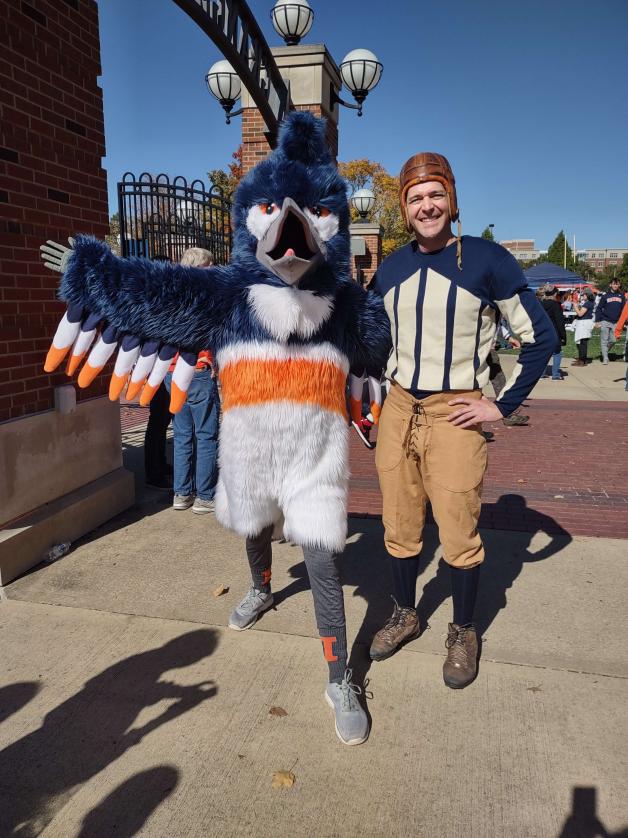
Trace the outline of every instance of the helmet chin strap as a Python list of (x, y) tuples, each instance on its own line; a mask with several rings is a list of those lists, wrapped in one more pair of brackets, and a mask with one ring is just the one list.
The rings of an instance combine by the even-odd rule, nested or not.
[[(459, 270), (462, 271), (462, 245), (461, 241), (462, 233), (462, 228), (459, 213), (458, 215), (457, 224), (456, 245), (457, 265)], [(452, 214), (450, 193), (447, 189), (447, 194), (448, 206), (450, 218)]]

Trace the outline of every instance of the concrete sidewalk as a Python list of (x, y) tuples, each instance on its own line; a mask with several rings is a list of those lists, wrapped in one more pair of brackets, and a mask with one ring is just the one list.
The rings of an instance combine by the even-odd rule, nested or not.
[[(625, 389), (626, 381), (626, 361), (616, 360), (606, 365), (597, 360), (593, 360), (584, 367), (572, 367), (572, 359), (563, 357), (561, 367), (564, 377), (563, 381), (557, 382), (550, 379), (541, 379), (531, 393), (530, 399), (550, 399), (573, 400), (608, 401), (628, 402), (628, 393)], [(500, 361), (507, 376), (517, 362), (517, 355), (513, 354), (500, 353)], [(490, 397), (494, 396), (490, 385), (484, 390)]]
[[(248, 633), (227, 630), (227, 616), (249, 585), (242, 540), (218, 527), (213, 517), (171, 510), (169, 496), (145, 489), (139, 477), (137, 506), (80, 540), (66, 557), (37, 569), (5, 588), (0, 606), (2, 661), (0, 681), (0, 838), (12, 835), (57, 838), (264, 836), (471, 838), (561, 838), (628, 835), (626, 708), (628, 690), (626, 541), (556, 532), (483, 531), (487, 552), (477, 612), (484, 645), (478, 678), (468, 689), (456, 693), (443, 686), (441, 672), (450, 607), (447, 574), (433, 526), (427, 529), (418, 593), (424, 633), (390, 660), (371, 666), (366, 653), (371, 636), (391, 611), (380, 521), (353, 517), (342, 569), (355, 680), (370, 679), (372, 731), (367, 744), (348, 749), (335, 738), (332, 716), (322, 697), (326, 676), (300, 549), (287, 544), (274, 545), (275, 607)], [(564, 382), (539, 381), (533, 398), (621, 402), (624, 363), (576, 368)], [(143, 428), (124, 435), (125, 465), (141, 474)], [(292, 769), (297, 781), (290, 790), (271, 789), (272, 774)], [(223, 597), (210, 595), (220, 584), (230, 588)], [(506, 369), (517, 359), (502, 355)], [(516, 487), (526, 497), (528, 482)]]
[[(343, 569), (353, 667), (358, 678), (370, 677), (372, 732), (366, 745), (348, 749), (337, 740), (323, 694), (326, 675), (299, 548), (284, 543), (275, 547), (274, 586), (278, 606), (247, 633), (226, 630), (227, 615), (247, 588), (248, 574), (241, 540), (219, 528), (212, 517), (172, 511), (165, 496), (147, 493), (137, 507), (93, 533), (56, 564), (41, 567), (7, 587), (0, 611), (3, 662), (0, 690), (0, 835), (43, 835), (52, 838), (127, 836), (460, 836), (593, 836), (597, 817), (609, 834), (627, 834), (625, 711), (628, 694), (624, 592), (628, 583), (624, 541), (575, 537), (557, 541), (544, 534), (485, 531), (488, 555), (478, 610), (484, 645), (479, 677), (466, 691), (454, 692), (442, 685), (441, 670), (450, 604), (435, 531), (429, 530), (418, 589), (422, 616), (431, 628), (389, 661), (369, 666), (365, 645), (390, 608), (380, 522), (353, 518)], [(271, 789), (272, 772), (291, 769), (297, 778), (292, 790)], [(230, 588), (222, 598), (210, 596), (220, 584)], [(269, 713), (272, 707), (285, 709), (285, 717)]]

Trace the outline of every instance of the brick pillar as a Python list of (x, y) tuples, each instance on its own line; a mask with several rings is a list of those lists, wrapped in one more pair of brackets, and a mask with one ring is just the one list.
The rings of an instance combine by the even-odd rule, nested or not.
[[(75, 394), (65, 388), (55, 407), (55, 387), (69, 383), (62, 371), (49, 376), (43, 372), (44, 358), (65, 307), (55, 299), (60, 276), (42, 267), (38, 248), (47, 238), (63, 242), (75, 232), (91, 233), (103, 239), (108, 231), (107, 179), (100, 160), (105, 153), (102, 93), (96, 81), (101, 71), (97, 5), (95, 0), (4, 0), (0, 5), (0, 28), (2, 35), (0, 102), (0, 413), (0, 525), (44, 505), (57, 516), (53, 527), (44, 512), (45, 538), (35, 524), (20, 519), (25, 539), (17, 543), (18, 529), (0, 529), (0, 584), (38, 561), (48, 541), (72, 540), (101, 522), (133, 500), (127, 479), (120, 475), (121, 455), (118, 448), (104, 449), (98, 438), (119, 443), (120, 430), (118, 406), (106, 404), (97, 416), (92, 407), (73, 409)], [(98, 496), (105, 517), (81, 506), (84, 527), (58, 525), (63, 518), (59, 498), (83, 488), (86, 481), (97, 481), (105, 474), (121, 502), (109, 504), (107, 492)], [(106, 383), (102, 375), (79, 400), (105, 392)], [(87, 489), (82, 500), (90, 504)]]
[[(68, 382), (62, 372), (47, 376), (43, 371), (43, 358), (65, 307), (55, 299), (59, 276), (42, 267), (38, 247), (48, 238), (65, 243), (69, 234), (84, 232), (104, 237), (108, 231), (107, 179), (100, 162), (105, 153), (102, 93), (96, 82), (101, 70), (96, 0), (68, 0), (61, 2), (7, 0), (0, 5), (0, 24), (7, 47), (1, 54), (2, 87), (0, 153), (2, 184), (0, 211), (0, 421), (48, 409), (54, 406), (53, 387)], [(105, 391), (103, 379), (89, 389), (89, 396)]]
[(382, 244), (383, 228), (376, 224), (358, 222), (350, 225), (351, 247), (352, 254), (351, 263), (352, 278), (358, 282), (361, 274), (363, 284), (368, 285), (382, 261)]
[[(336, 161), (338, 150), (338, 104), (332, 104), (330, 93), (332, 85), (337, 94), (341, 86), (340, 71), (323, 44), (311, 44), (288, 47), (276, 47), (271, 49), (283, 79), (290, 83), (291, 98), (296, 110), (309, 111), (319, 117), (327, 118), (327, 138), (332, 156)], [(264, 134), (265, 125), (261, 116), (248, 92), (244, 87), (242, 93), (242, 105), (244, 109), (242, 120), (243, 172), (247, 172), (270, 152), (270, 148)]]

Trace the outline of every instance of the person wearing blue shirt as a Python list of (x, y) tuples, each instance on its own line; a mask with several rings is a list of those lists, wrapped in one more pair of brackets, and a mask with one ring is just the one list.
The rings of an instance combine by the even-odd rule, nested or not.
[(610, 284), (610, 290), (602, 295), (595, 313), (595, 321), (594, 328), (600, 328), (600, 337), (602, 362), (606, 366), (609, 362), (609, 351), (615, 340), (614, 333), (616, 324), (621, 314), (625, 301), (624, 296), (621, 291), (621, 284), (619, 279), (613, 278)]

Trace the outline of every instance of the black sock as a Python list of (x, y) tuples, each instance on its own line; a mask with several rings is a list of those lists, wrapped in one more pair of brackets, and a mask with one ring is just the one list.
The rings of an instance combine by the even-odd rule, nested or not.
[(480, 564), (470, 569), (450, 567), (453, 605), (453, 622), (460, 627), (473, 622), (473, 614), (476, 600), (480, 570)]
[(320, 627), (318, 628), (321, 641), (323, 645), (323, 652), (329, 668), (329, 681), (339, 683), (343, 680), (347, 666), (347, 651), (346, 626), (328, 627), (330, 626)]
[(419, 563), (419, 556), (404, 558), (398, 558), (389, 554), (390, 564), (393, 582), (393, 594), (400, 607), (409, 608), (415, 608), (416, 604), (416, 580), (418, 575)]

